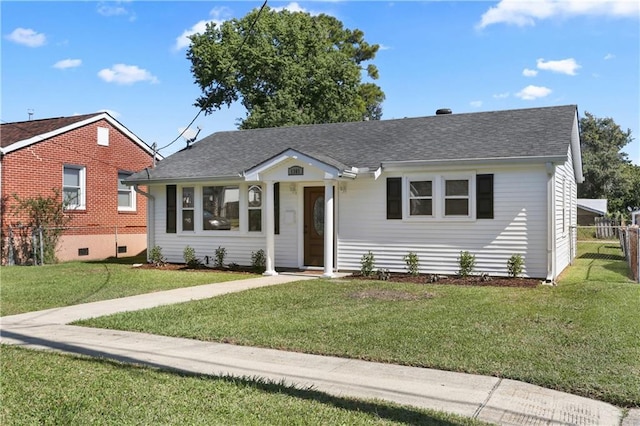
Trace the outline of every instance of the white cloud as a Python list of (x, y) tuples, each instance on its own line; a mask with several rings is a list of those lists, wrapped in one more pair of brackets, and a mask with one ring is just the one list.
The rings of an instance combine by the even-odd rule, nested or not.
[(526, 68), (525, 68), (522, 73), (524, 77), (533, 77), (537, 75), (538, 73), (538, 71), (537, 70), (533, 70)]
[(570, 75), (576, 75), (576, 70), (582, 67), (572, 58), (567, 59), (552, 61), (546, 61), (543, 59), (537, 59), (537, 68), (543, 70)]
[(640, 2), (633, 0), (543, 0), (532, 1), (514, 0), (502, 0), (495, 6), (490, 8), (482, 15), (480, 23), (475, 26), (481, 29), (493, 24), (504, 23), (519, 26), (534, 26), (537, 21), (557, 17), (569, 17), (585, 15), (596, 16), (628, 17), (637, 18), (640, 11)]
[(38, 33), (32, 29), (20, 28), (16, 28), (13, 32), (6, 36), (7, 39), (16, 43), (24, 45), (30, 47), (40, 47), (46, 43), (46, 37), (43, 33)]
[(530, 85), (520, 91), (514, 95), (524, 100), (532, 100), (548, 96), (552, 91), (551, 89), (545, 87)]
[(391, 50), (392, 48), (389, 46), (383, 44), (379, 44), (379, 51)]
[(151, 83), (158, 83), (158, 79), (149, 72), (134, 65), (116, 64), (111, 68), (103, 69), (98, 72), (98, 76), (105, 81), (109, 83), (113, 83), (125, 85), (133, 84), (138, 82), (147, 81)]
[(471, 101), (470, 104), (471, 107), (478, 108), (482, 106), (483, 102), (479, 100), (475, 101)]
[(129, 21), (135, 21), (136, 17), (135, 13), (124, 7), (123, 3), (130, 3), (127, 1), (111, 1), (107, 2), (99, 2), (97, 6), (97, 12), (101, 15), (106, 17), (119, 16), (129, 16)]
[(279, 12), (283, 10), (287, 10), (290, 12), (297, 12), (308, 13), (308, 11), (301, 6), (296, 2), (292, 2), (287, 5), (280, 7), (276, 7), (272, 8), (274, 11)]
[(509, 97), (510, 95), (510, 93), (509, 92), (505, 92), (503, 93), (495, 94), (494, 93), (493, 98), (498, 99), (505, 99)]
[(172, 50), (177, 51), (189, 47), (191, 43), (189, 36), (196, 34), (203, 34), (206, 30), (206, 25), (209, 23), (214, 23), (219, 27), (230, 15), (230, 9), (223, 7), (215, 8), (209, 13), (212, 19), (206, 20), (202, 20), (194, 24), (191, 28), (184, 30), (182, 34), (176, 38), (176, 41)]
[(54, 64), (53, 67), (59, 69), (64, 69), (78, 67), (83, 63), (80, 59), (65, 59), (60, 61), (59, 61)]
[(606, 60), (610, 60), (615, 58), (616, 56), (614, 54), (608, 53), (608, 55), (607, 53), (603, 59)]

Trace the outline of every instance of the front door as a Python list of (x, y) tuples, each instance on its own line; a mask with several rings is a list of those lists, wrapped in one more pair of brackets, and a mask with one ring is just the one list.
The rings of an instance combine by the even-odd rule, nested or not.
[(324, 266), (324, 221), (325, 199), (324, 195), (325, 191), (324, 187), (304, 187), (304, 264), (307, 266)]

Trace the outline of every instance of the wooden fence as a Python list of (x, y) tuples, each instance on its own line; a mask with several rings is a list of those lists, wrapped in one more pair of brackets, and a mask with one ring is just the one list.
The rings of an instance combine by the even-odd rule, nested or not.
[(620, 242), (626, 259), (630, 267), (632, 277), (636, 282), (640, 282), (640, 234), (638, 226), (620, 227)]
[(619, 234), (618, 230), (620, 225), (619, 221), (610, 218), (602, 217), (595, 217), (595, 237), (598, 239), (603, 239), (618, 238)]

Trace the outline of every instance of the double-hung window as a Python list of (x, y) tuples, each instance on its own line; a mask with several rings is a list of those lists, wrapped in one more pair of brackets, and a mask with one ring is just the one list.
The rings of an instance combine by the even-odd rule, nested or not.
[(194, 210), (195, 194), (194, 187), (183, 187), (182, 190), (181, 215), (182, 219), (182, 231), (194, 231)]
[(262, 190), (261, 186), (257, 185), (250, 185), (248, 192), (248, 232), (258, 232), (262, 231)]
[(424, 220), (452, 220), (493, 219), (493, 174), (477, 174), (469, 173), (449, 173), (422, 175), (408, 174), (403, 177), (388, 177), (386, 185), (387, 189), (387, 219)]
[(63, 165), (63, 201), (66, 209), (84, 210), (86, 207), (86, 171), (85, 167), (72, 165)]
[(433, 180), (409, 180), (409, 212), (410, 216), (433, 216)]
[(466, 217), (470, 216), (470, 194), (469, 190), (470, 184), (470, 180), (466, 179), (444, 179), (444, 217), (453, 217), (455, 216)]
[(118, 172), (118, 211), (135, 211), (136, 207), (135, 200), (135, 192), (133, 186), (129, 186), (123, 183), (122, 181), (132, 175), (131, 173), (125, 172)]

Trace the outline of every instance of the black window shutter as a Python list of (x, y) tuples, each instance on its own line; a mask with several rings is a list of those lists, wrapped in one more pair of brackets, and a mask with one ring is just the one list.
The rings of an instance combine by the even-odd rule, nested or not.
[(177, 195), (176, 185), (166, 185), (166, 233), (176, 233), (177, 213), (177, 202), (176, 193)]
[(402, 219), (402, 178), (396, 177), (398, 178), (387, 178), (387, 219)]
[(274, 211), (274, 232), (277, 236), (279, 234), (280, 222), (280, 184), (281, 183), (277, 182), (273, 184)]
[(494, 219), (493, 187), (493, 174), (476, 175), (476, 215), (478, 219)]

